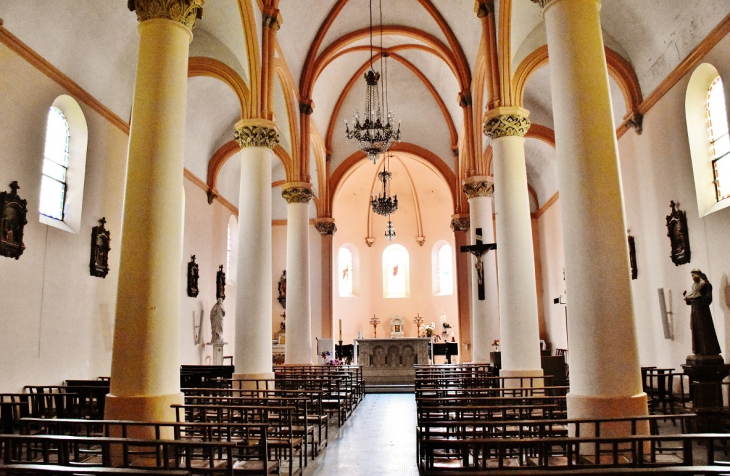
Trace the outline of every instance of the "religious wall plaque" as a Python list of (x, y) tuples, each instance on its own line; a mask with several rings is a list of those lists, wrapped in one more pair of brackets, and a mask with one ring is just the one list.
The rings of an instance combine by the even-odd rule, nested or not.
[(196, 259), (195, 255), (191, 255), (191, 260), (188, 264), (187, 285), (187, 292), (188, 296), (194, 298), (198, 296), (199, 292), (198, 286), (199, 272), (199, 267), (195, 260)]
[(0, 256), (8, 257), (18, 259), (25, 249), (23, 241), (24, 226), (27, 224), (27, 201), (18, 197), (17, 190), (20, 188), (16, 180), (10, 184), (11, 192), (0, 192)]
[(108, 261), (108, 257), (110, 249), (110, 232), (105, 227), (105, 216), (99, 220), (99, 225), (92, 228), (90, 263), (90, 276), (105, 278), (109, 270)]
[(670, 257), (676, 266), (682, 265), (690, 262), (691, 252), (686, 217), (686, 212), (679, 210), (674, 201), (670, 202), (671, 214), (666, 216), (666, 224), (668, 231), (667, 235), (670, 239), (671, 251)]
[(217, 273), (216, 278), (216, 299), (220, 299), (225, 300), (225, 294), (226, 276), (223, 270), (223, 265), (221, 264)]

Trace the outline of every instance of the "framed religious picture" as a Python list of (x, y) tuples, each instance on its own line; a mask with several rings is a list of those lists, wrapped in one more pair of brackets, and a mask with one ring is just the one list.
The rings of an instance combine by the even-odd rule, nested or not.
[(198, 285), (199, 273), (199, 269), (196, 259), (195, 255), (191, 255), (191, 260), (188, 264), (187, 283), (187, 292), (188, 296), (194, 298), (198, 296), (199, 292)]
[(25, 249), (23, 241), (24, 227), (27, 223), (27, 201), (18, 197), (17, 190), (20, 188), (16, 180), (10, 184), (11, 192), (0, 192), (0, 256), (3, 256), (17, 259), (21, 256)]
[(670, 257), (676, 266), (682, 265), (690, 262), (691, 254), (688, 230), (685, 212), (680, 210), (675, 202), (671, 200), (670, 205), (672, 212), (666, 216), (666, 224), (668, 231), (667, 235), (670, 239), (671, 251)]
[(226, 276), (223, 270), (223, 265), (220, 265), (216, 277), (216, 299), (220, 299), (225, 300), (225, 294)]
[(284, 270), (281, 276), (277, 286), (278, 290), (278, 296), (277, 301), (281, 304), (284, 309), (286, 309), (286, 291), (287, 281), (286, 270)]
[(105, 216), (99, 220), (99, 225), (92, 228), (90, 264), (90, 275), (96, 277), (105, 278), (109, 270), (108, 261), (108, 257), (110, 249), (110, 233), (105, 227)]

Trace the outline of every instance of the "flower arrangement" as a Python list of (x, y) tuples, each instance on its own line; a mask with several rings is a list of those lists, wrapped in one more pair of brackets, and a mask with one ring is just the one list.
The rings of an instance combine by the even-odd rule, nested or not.
[(325, 361), (325, 365), (333, 366), (337, 366), (344, 365), (345, 363), (343, 359), (328, 359), (331, 355), (332, 354), (328, 351), (323, 351), (321, 354), (322, 359)]
[(441, 317), (441, 323), (444, 330), (445, 331), (451, 328), (451, 326), (447, 321), (445, 313), (442, 312)]
[(321, 354), (322, 359), (326, 361), (327, 361), (327, 358), (332, 354), (328, 351), (323, 351)]
[(420, 326), (423, 331), (424, 329), (425, 335), (426, 337), (430, 337), (433, 336), (433, 332), (435, 328), (435, 323), (433, 322), (429, 324)]
[(495, 347), (495, 351), (499, 351), (500, 341), (499, 339), (495, 339), (491, 345), (494, 347)]

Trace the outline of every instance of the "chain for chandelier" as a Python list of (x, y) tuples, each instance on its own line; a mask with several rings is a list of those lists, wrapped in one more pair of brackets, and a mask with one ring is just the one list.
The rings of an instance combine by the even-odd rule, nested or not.
[(382, 184), (382, 192), (379, 196), (375, 195), (371, 196), (371, 207), (373, 212), (379, 215), (388, 216), (395, 212), (398, 208), (398, 202), (397, 195), (391, 197), (388, 192), (388, 183), (392, 177), (392, 173), (387, 170), (386, 163), (389, 165), (390, 159), (390, 153), (383, 161), (383, 170), (378, 173), (378, 177)]
[(366, 89), (366, 100), (362, 123), (358, 112), (353, 113), (353, 126), (351, 130), (348, 123), (345, 119), (346, 130), (345, 135), (347, 139), (355, 139), (360, 150), (375, 164), (379, 154), (384, 153), (389, 149), (392, 143), (400, 141), (400, 124), (395, 130), (395, 118), (388, 108), (387, 103), (387, 61), (388, 53), (383, 51), (382, 38), (382, 0), (379, 0), (380, 11), (381, 71), (385, 74), (383, 92), (385, 103), (386, 116), (383, 118), (378, 82), (381, 75), (373, 70), (373, 43), (372, 0), (370, 0), (370, 70), (365, 73)]

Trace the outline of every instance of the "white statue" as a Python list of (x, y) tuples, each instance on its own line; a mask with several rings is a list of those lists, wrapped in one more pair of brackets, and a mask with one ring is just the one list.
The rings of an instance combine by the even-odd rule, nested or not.
[(216, 304), (212, 307), (210, 315), (211, 327), (212, 334), (211, 339), (211, 343), (216, 343), (223, 342), (223, 336), (222, 338), (223, 328), (223, 318), (225, 315), (225, 311), (222, 304), (222, 298), (218, 298)]

